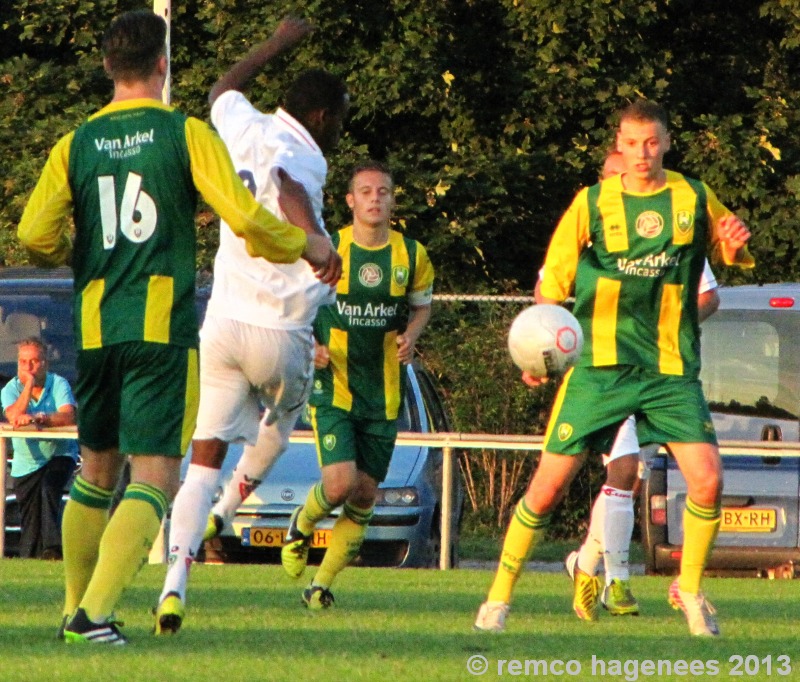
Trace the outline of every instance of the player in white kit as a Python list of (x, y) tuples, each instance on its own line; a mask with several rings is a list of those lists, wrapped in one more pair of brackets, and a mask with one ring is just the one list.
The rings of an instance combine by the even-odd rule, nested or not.
[[(236, 469), (229, 496), (220, 502), (234, 509), (251, 493), (286, 446), (290, 435), (310, 393), (313, 375), (313, 321), (319, 306), (334, 302), (336, 282), (341, 274), (341, 260), (335, 250), (322, 276), (303, 263), (279, 266), (249, 255), (244, 244), (223, 222), (214, 268), (214, 281), (200, 340), (200, 404), (191, 462), (173, 508), (169, 536), (168, 571), (156, 611), (155, 634), (176, 633), (184, 620), (188, 572), (205, 533), (228, 442), (246, 442), (244, 453)], [(350, 102), (343, 81), (324, 70), (303, 71), (287, 90), (283, 106), (270, 115), (257, 111), (239, 89), (271, 59), (308, 36), (312, 27), (300, 19), (284, 19), (269, 39), (256, 46), (217, 81), (210, 91), (211, 119), (229, 151), (240, 177), (262, 206), (309, 232), (326, 234), (322, 220), (323, 190), (328, 169), (324, 154), (336, 147)]]

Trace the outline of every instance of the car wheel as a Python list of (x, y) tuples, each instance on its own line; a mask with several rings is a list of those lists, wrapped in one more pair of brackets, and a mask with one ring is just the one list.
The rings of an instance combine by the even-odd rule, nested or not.
[[(425, 567), (436, 569), (440, 567), (441, 547), (441, 536), (439, 528), (439, 521), (440, 515), (438, 511), (434, 515), (434, 521), (432, 522), (429, 537), (427, 541)], [(450, 560), (447, 568), (457, 568), (459, 563), (458, 556), (458, 535), (456, 534), (451, 539)]]
[(641, 541), (644, 552), (644, 566), (646, 575), (659, 575), (664, 572), (656, 564), (656, 545), (665, 544), (667, 540), (666, 526), (654, 525), (651, 520), (651, 504), (653, 495), (666, 496), (666, 469), (660, 468), (651, 470), (650, 478), (645, 481), (640, 500), (640, 523)]

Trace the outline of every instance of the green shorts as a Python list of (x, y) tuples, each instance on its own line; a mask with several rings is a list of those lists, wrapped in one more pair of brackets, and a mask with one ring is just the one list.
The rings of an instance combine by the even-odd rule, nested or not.
[(578, 367), (568, 372), (557, 394), (544, 440), (545, 450), (555, 454), (575, 455), (587, 452), (609, 453), (620, 424), (631, 414), (637, 422), (637, 433), (640, 445), (652, 443), (706, 443), (717, 444), (716, 434), (699, 379), (664, 374), (634, 366), (618, 365), (607, 367)]
[(180, 457), (185, 454), (195, 428), (199, 394), (197, 349), (147, 342), (128, 342), (90, 350), (79, 350), (77, 359), (78, 379), (74, 390), (78, 406), (77, 418), (80, 443), (95, 451), (117, 448), (125, 455), (163, 455)]
[(315, 435), (318, 458), (320, 467), (339, 462), (354, 461), (358, 470), (363, 471), (380, 484), (386, 477), (393, 452), (397, 435), (397, 420), (356, 418), (347, 411), (329, 406), (309, 407)]

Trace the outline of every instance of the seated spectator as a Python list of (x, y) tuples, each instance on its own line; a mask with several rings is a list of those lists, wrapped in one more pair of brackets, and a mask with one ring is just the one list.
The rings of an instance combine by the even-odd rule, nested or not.
[[(75, 468), (78, 457), (78, 446), (76, 440), (12, 438), (13, 454), (11, 473), (21, 516), (20, 558), (62, 559), (60, 522), (61, 500), (64, 489)], [(69, 383), (63, 377), (47, 371), (48, 366), (46, 348), (38, 338), (28, 338), (18, 343), (18, 375), (9, 381), (0, 394), (4, 416), (16, 428), (31, 424), (38, 428), (72, 425), (76, 423), (76, 404)]]

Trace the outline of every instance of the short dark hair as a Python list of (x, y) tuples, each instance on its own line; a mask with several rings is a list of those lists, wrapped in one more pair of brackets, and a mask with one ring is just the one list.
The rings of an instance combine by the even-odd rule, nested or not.
[(284, 109), (296, 119), (302, 122), (308, 114), (314, 111), (325, 110), (336, 112), (342, 111), (345, 106), (347, 91), (345, 83), (338, 77), (322, 69), (310, 69), (301, 73), (290, 85), (285, 95), (284, 102)]
[(158, 59), (166, 52), (167, 25), (164, 19), (150, 10), (136, 10), (121, 14), (112, 21), (102, 39), (102, 51), (107, 63), (108, 72), (113, 80), (127, 81), (144, 80), (154, 73)]
[(369, 171), (374, 171), (382, 173), (388, 176), (391, 182), (393, 189), (394, 185), (394, 181), (393, 174), (389, 166), (382, 162), (375, 160), (368, 160), (355, 165), (351, 172), (348, 186), (351, 193), (354, 188), (354, 182), (355, 178), (359, 173)]
[(667, 131), (669, 128), (669, 119), (666, 110), (659, 104), (651, 100), (643, 99), (639, 99), (629, 104), (620, 112), (619, 121), (631, 120), (649, 122), (658, 122), (662, 124)]

